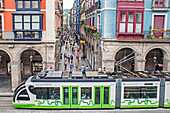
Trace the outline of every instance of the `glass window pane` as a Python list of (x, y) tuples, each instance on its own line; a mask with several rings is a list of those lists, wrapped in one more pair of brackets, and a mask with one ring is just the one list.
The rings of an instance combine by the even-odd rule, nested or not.
[(30, 22), (30, 15), (24, 15), (24, 22)]
[(32, 32), (32, 38), (39, 38), (39, 32)]
[(23, 32), (16, 32), (16, 38), (23, 38)]
[(32, 15), (32, 22), (39, 22), (40, 20), (39, 21), (40, 16), (38, 15)]
[[(56, 88), (49, 88), (49, 99), (60, 99), (60, 87)], [(34, 31), (34, 33), (35, 33), (35, 32)]]
[(125, 99), (132, 98), (130, 99), (137, 98), (157, 98), (157, 87), (155, 86), (153, 87), (125, 87), (124, 90), (124, 97)]
[(15, 23), (15, 29), (22, 29), (22, 23)]
[(109, 104), (109, 87), (104, 87), (104, 104)]
[(38, 8), (38, 1), (32, 1), (32, 8)]
[(128, 22), (133, 22), (134, 17), (134, 13), (130, 12), (128, 14)]
[(30, 8), (30, 1), (25, 1), (25, 8)]
[(17, 8), (23, 8), (23, 1), (17, 1)]
[(100, 104), (100, 87), (95, 87), (95, 104)]
[(142, 13), (137, 12), (136, 15), (136, 22), (142, 22)]
[(30, 23), (24, 23), (24, 29), (30, 29)]
[(22, 15), (15, 15), (15, 17), (14, 18), (16, 19), (14, 19), (16, 23), (17, 22), (22, 22)]
[(154, 87), (141, 87), (141, 98), (157, 98), (157, 87), (156, 86)]
[(39, 24), (40, 23), (32, 23), (32, 29), (40, 29)]
[(130, 99), (136, 98), (140, 98), (140, 87), (124, 87), (124, 97), (125, 99), (132, 98)]
[(22, 91), (21, 91), (18, 96), (17, 99), (18, 100), (25, 101), (29, 101), (30, 99), (26, 90), (26, 89)]
[(78, 101), (77, 103), (78, 100), (77, 97), (77, 88), (75, 87), (76, 88), (72, 88), (72, 104), (77, 105)]
[(48, 99), (47, 96), (47, 88), (36, 88), (36, 99)]
[(81, 99), (92, 99), (92, 88), (90, 87), (83, 87), (85, 88), (81, 88)]
[(132, 33), (133, 31), (133, 23), (128, 23), (128, 31), (126, 31)]
[(135, 32), (137, 33), (141, 33), (141, 25), (142, 24), (138, 23), (136, 24), (136, 28)]
[(24, 37), (27, 38), (31, 38), (31, 32), (24, 32)]
[(125, 23), (120, 23), (120, 32), (125, 32)]
[(142, 0), (135, 0), (138, 1), (144, 1)]
[(64, 89), (64, 104), (69, 104), (69, 88), (67, 87), (65, 88)]
[(120, 12), (120, 22), (126, 22), (126, 13), (124, 12)]

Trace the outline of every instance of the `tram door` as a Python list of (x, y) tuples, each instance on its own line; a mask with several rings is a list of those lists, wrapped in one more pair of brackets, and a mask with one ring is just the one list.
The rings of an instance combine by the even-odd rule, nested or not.
[(107, 108), (110, 104), (110, 97), (109, 99), (110, 95), (110, 87), (108, 86), (94, 86), (94, 107), (97, 108)]
[(79, 91), (78, 86), (64, 86), (63, 89), (63, 97), (62, 95), (63, 99), (63, 107), (66, 108), (77, 108), (78, 106), (78, 91), (79, 93), (78, 89)]

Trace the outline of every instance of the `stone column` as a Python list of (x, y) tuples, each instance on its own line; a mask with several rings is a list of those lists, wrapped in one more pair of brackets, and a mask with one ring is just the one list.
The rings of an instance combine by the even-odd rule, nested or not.
[(135, 62), (135, 71), (145, 71), (145, 61), (147, 60), (140, 60), (136, 59)]
[(14, 91), (17, 86), (21, 83), (21, 72), (20, 61), (13, 61), (15, 62), (11, 62), (11, 75), (12, 87), (12, 91)]
[(164, 65), (163, 70), (164, 71), (170, 71), (170, 60), (166, 60), (163, 62), (163, 67)]
[(102, 61), (103, 65), (104, 67), (105, 65), (106, 71), (110, 71), (114, 72), (114, 69), (115, 65), (114, 67), (115, 61), (116, 60), (112, 60), (106, 59), (108, 60), (104, 60)]

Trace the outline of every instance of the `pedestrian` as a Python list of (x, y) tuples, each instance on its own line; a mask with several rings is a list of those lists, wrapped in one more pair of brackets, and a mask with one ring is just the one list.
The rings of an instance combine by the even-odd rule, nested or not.
[(64, 58), (68, 57), (67, 56), (65, 52), (64, 54)]
[(71, 61), (73, 61), (73, 56), (71, 54), (70, 59), (71, 57)]
[(78, 67), (78, 60), (76, 60), (75, 63), (76, 71)]
[(70, 56), (69, 55), (67, 56), (68, 62), (70, 62)]
[(82, 64), (81, 69), (82, 73), (83, 72), (85, 71), (85, 67), (84, 64)]
[(88, 71), (89, 69), (87, 64), (85, 71)]
[(77, 53), (76, 58), (79, 64), (79, 55)]
[(65, 60), (64, 64), (65, 68), (65, 72), (67, 68), (67, 60)]
[(71, 73), (74, 67), (74, 65), (72, 61), (71, 60), (70, 69), (70, 71)]

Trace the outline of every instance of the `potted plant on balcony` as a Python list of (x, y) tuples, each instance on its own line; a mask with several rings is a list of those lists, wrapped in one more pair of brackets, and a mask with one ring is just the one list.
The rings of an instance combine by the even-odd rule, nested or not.
[(158, 32), (158, 29), (153, 29), (152, 32)]
[(166, 32), (170, 32), (170, 29), (167, 29)]
[(160, 36), (159, 39), (162, 39), (164, 37)]
[(166, 31), (164, 29), (160, 29), (159, 32), (164, 33)]
[(92, 36), (96, 37), (97, 43), (98, 41), (100, 36), (99, 32), (97, 32), (92, 34), (94, 35)]
[(155, 39), (155, 36), (153, 35), (149, 36), (152, 38), (150, 39)]

